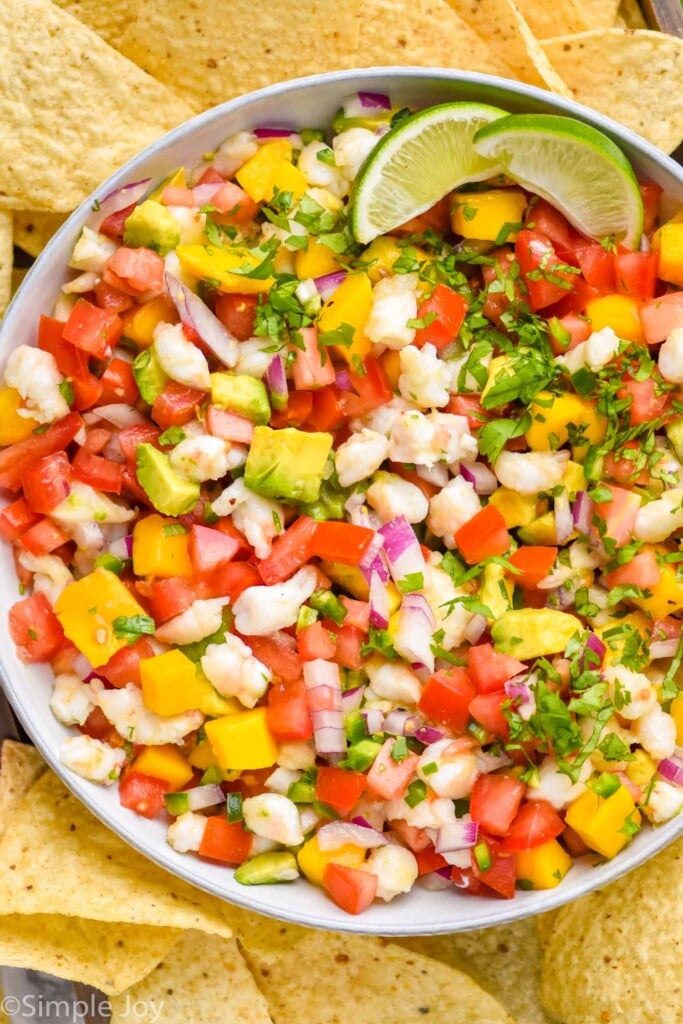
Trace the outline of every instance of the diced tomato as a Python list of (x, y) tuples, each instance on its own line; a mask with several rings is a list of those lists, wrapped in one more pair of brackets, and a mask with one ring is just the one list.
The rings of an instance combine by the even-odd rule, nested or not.
[(313, 395), (311, 414), (308, 421), (316, 431), (329, 431), (334, 430), (341, 426), (346, 420), (346, 414), (345, 395), (332, 385), (318, 389)]
[(601, 293), (598, 289), (588, 284), (582, 276), (574, 277), (573, 289), (564, 292), (564, 298), (556, 302), (544, 312), (546, 316), (554, 316), (561, 320), (574, 314), (583, 314), (589, 302), (599, 297)]
[(335, 662), (346, 669), (358, 670), (363, 666), (364, 660), (361, 654), (361, 650), (364, 643), (365, 637), (362, 631), (351, 625), (344, 624), (337, 630), (337, 637), (336, 652), (334, 658)]
[(226, 178), (213, 166), (209, 166), (205, 170), (197, 182), (198, 185), (217, 183), (225, 182)]
[(41, 516), (32, 510), (25, 498), (21, 497), (3, 508), (0, 514), (0, 536), (9, 541), (15, 541), (32, 526), (40, 521)]
[(313, 727), (304, 684), (301, 678), (291, 681), (274, 681), (268, 689), (267, 699), (266, 720), (268, 729), (276, 741), (280, 743), (311, 739), (313, 735)]
[(441, 490), (435, 485), (419, 476), (417, 472), (406, 468), (405, 464), (389, 461), (389, 467), (390, 471), (419, 488), (424, 495), (429, 500)]
[(462, 732), (466, 729), (469, 718), (469, 706), (477, 691), (475, 686), (467, 671), (458, 666), (438, 671), (431, 676), (425, 685), (417, 707), (429, 718), (436, 722), (447, 725), (456, 732)]
[(367, 788), (366, 776), (358, 772), (330, 766), (320, 766), (318, 770), (316, 780), (315, 792), (317, 799), (343, 817), (349, 814)]
[(370, 528), (330, 520), (317, 522), (308, 548), (309, 552), (309, 557), (313, 556), (348, 565), (359, 565), (374, 537), (374, 531)]
[(100, 233), (114, 240), (119, 240), (123, 239), (125, 226), (125, 222), (135, 208), (134, 203), (126, 207), (107, 216), (101, 223), (98, 229)]
[(475, 564), (488, 557), (495, 555), (502, 555), (508, 550), (510, 543), (510, 537), (501, 513), (494, 505), (488, 504), (454, 533), (455, 543), (468, 564)]
[(87, 409), (99, 401), (103, 388), (102, 384), (89, 369), (89, 353), (69, 342), (63, 336), (65, 323), (46, 316), (41, 316), (39, 324), (38, 343), (40, 348), (52, 354), (62, 375), (70, 379), (74, 392), (74, 407), (79, 410)]
[(205, 397), (205, 393), (195, 388), (171, 381), (153, 403), (151, 413), (152, 419), (164, 430), (171, 426), (181, 426), (186, 424), (196, 416), (197, 409)]
[(416, 330), (413, 344), (419, 348), (428, 343), (433, 345), (440, 351), (452, 344), (462, 327), (469, 305), (465, 297), (443, 283), (439, 283), (430, 297), (422, 302), (418, 308), (417, 318), (431, 320), (426, 326)]
[(131, 363), (118, 357), (114, 357), (110, 361), (104, 373), (100, 379), (103, 389), (101, 397), (101, 404), (118, 403), (124, 403), (132, 405), (136, 402), (139, 396), (137, 384), (133, 375)]
[(212, 597), (229, 596), (233, 604), (242, 592), (252, 586), (261, 585), (263, 581), (256, 568), (244, 562), (229, 562), (220, 566), (206, 581), (206, 585)]
[[(559, 268), (561, 263), (550, 240), (540, 232), (524, 229), (519, 232), (515, 245), (515, 256), (520, 266), (521, 274), (528, 291), (528, 300), (533, 312), (543, 309), (562, 299), (574, 286), (576, 277)], [(565, 286), (555, 283), (559, 278)]]
[(569, 342), (565, 345), (551, 333), (549, 338), (554, 355), (561, 355), (575, 348), (580, 344), (589, 338), (592, 332), (590, 323), (584, 318), (575, 313), (571, 313), (558, 320), (559, 327), (568, 334)]
[(668, 639), (679, 639), (681, 632), (681, 621), (671, 616), (665, 618), (655, 620), (652, 632), (652, 639), (657, 641)]
[(271, 554), (259, 563), (259, 572), (264, 583), (268, 585), (284, 581), (293, 575), (297, 570), (309, 560), (312, 554), (311, 547), (312, 540), (316, 535), (319, 523), (307, 516), (301, 516), (273, 543)]
[(417, 862), (418, 870), (419, 877), (448, 866), (447, 862), (442, 854), (438, 854), (431, 843), (426, 849), (417, 851), (413, 850)]
[(451, 197), (449, 193), (423, 213), (411, 218), (403, 224), (393, 230), (394, 234), (401, 236), (412, 235), (420, 235), (430, 229), (440, 235), (445, 234), (450, 228)]
[[(625, 455), (618, 459), (613, 452), (608, 452), (603, 461), (602, 470), (603, 476), (607, 479), (620, 483), (647, 486), (651, 478), (648, 468), (639, 469), (635, 458), (630, 458)], [(637, 441), (631, 441), (624, 444), (622, 448), (639, 453), (641, 449)]]
[(69, 495), (71, 470), (68, 458), (64, 452), (59, 452), (40, 459), (25, 470), (23, 477), (23, 488), (25, 497), (34, 512), (47, 515), (64, 499)]
[(318, 342), (318, 333), (316, 327), (308, 327), (299, 330), (299, 342), (293, 348), (294, 357), (293, 368), (293, 376), (295, 388), (300, 391), (305, 390), (314, 390), (333, 383), (335, 379), (335, 371), (330, 356)]
[(36, 556), (51, 553), (70, 540), (70, 536), (48, 518), (43, 518), (23, 533), (18, 542), (21, 546)]
[(523, 545), (510, 555), (508, 562), (520, 572), (511, 575), (511, 580), (523, 589), (535, 589), (544, 578), (548, 576), (557, 557), (558, 548), (552, 546), (530, 545)]
[(370, 606), (368, 602), (352, 599), (343, 594), (340, 599), (346, 610), (346, 615), (344, 621), (344, 625), (349, 626), (354, 626), (362, 632), (367, 633), (369, 629), (370, 611)]
[(555, 809), (546, 801), (536, 800), (523, 804), (508, 829), (507, 834), (498, 848), (500, 853), (511, 853), (529, 850), (546, 843), (560, 835), (565, 827), (562, 819)]
[(289, 393), (287, 405), (281, 410), (272, 412), (270, 425), (277, 429), (289, 427), (299, 427), (303, 425), (309, 420), (313, 404), (313, 393), (309, 391), (294, 391)]
[(145, 443), (155, 444), (161, 432), (159, 429), (151, 424), (144, 424), (140, 423), (123, 429), (118, 433), (118, 439), (119, 445), (124, 456), (128, 462), (135, 463), (136, 459), (138, 445)]
[(219, 566), (231, 560), (240, 548), (239, 542), (222, 531), (195, 524), (191, 527), (189, 543), (189, 552), (193, 567), (196, 573), (202, 575), (213, 572)]
[(416, 754), (411, 754), (399, 761), (395, 761), (392, 757), (395, 739), (390, 737), (384, 743), (376, 757), (367, 775), (368, 788), (373, 796), (389, 800), (401, 798), (406, 791), (413, 774), (419, 758)]
[(253, 422), (244, 417), (209, 403), (207, 410), (207, 423), (208, 431), (214, 436), (237, 443), (250, 444), (253, 438), (254, 428)]
[(492, 866), (486, 871), (480, 871), (475, 857), (472, 852), (472, 870), (477, 880), (502, 897), (508, 899), (514, 898), (516, 882), (515, 867), (515, 855), (499, 855), (496, 849), (491, 850)]
[(472, 868), (459, 868), (454, 866), (451, 870), (451, 879), (458, 890), (464, 894), (469, 895), (487, 894), (486, 886), (476, 877)]
[(164, 795), (171, 790), (170, 784), (163, 780), (149, 776), (137, 771), (130, 771), (121, 778), (118, 789), (120, 802), (122, 806), (132, 810), (145, 818), (152, 819), (158, 816), (164, 808)]
[(68, 641), (65, 641), (64, 645), (59, 649), (51, 660), (51, 668), (55, 675), (59, 675), (68, 672), (73, 672), (76, 659), (81, 655), (76, 647)]
[(470, 714), (487, 732), (506, 741), (509, 737), (509, 724), (502, 710), (502, 705), (508, 698), (503, 690), (479, 694), (470, 703)]
[(610, 589), (619, 586), (630, 585), (638, 587), (644, 590), (657, 585), (662, 577), (655, 553), (651, 548), (639, 552), (628, 562), (606, 575), (606, 581)]
[(81, 446), (73, 459), (73, 473), (76, 478), (96, 489), (109, 493), (120, 494), (123, 487), (123, 465), (94, 454)]
[(159, 579), (152, 582), (149, 597), (149, 610), (157, 625), (162, 623), (180, 614), (188, 608), (197, 597), (196, 583), (192, 581), (187, 577), (170, 577), (165, 579)]
[(231, 222), (238, 224), (250, 221), (258, 211), (258, 204), (241, 188), (233, 182), (227, 181), (214, 194), (211, 199), (211, 204), (222, 214), (228, 214)]
[(445, 411), (452, 414), (466, 417), (470, 430), (475, 429), (479, 429), (489, 418), (488, 414), (482, 409), (479, 395), (456, 395), (451, 397), (446, 407)]
[(99, 454), (109, 443), (113, 436), (113, 431), (102, 427), (95, 427), (88, 430), (84, 441), (82, 447), (93, 454)]
[(596, 289), (600, 295), (613, 293), (616, 285), (615, 276), (614, 254), (598, 243), (586, 242), (575, 249), (575, 262), (581, 269), (584, 279), (589, 286)]
[(337, 647), (336, 636), (324, 627), (321, 621), (317, 621), (297, 631), (297, 639), (299, 656), (303, 662), (319, 659), (332, 660), (336, 653)]
[(97, 305), (101, 308), (112, 312), (121, 313), (131, 308), (134, 304), (134, 299), (130, 296), (109, 285), (103, 281), (99, 281), (96, 285), (94, 290)]
[(378, 884), (378, 877), (369, 872), (332, 862), (327, 864), (323, 877), (323, 885), (333, 901), (345, 912), (356, 915), (361, 913), (371, 905), (375, 897)]
[(12, 641), (16, 644), (18, 657), (26, 663), (49, 662), (65, 642), (65, 637), (61, 625), (46, 596), (41, 590), (15, 603), (9, 611), (9, 630)]
[(617, 546), (622, 546), (629, 541), (641, 501), (639, 496), (631, 491), (608, 484), (602, 484), (611, 492), (611, 501), (597, 502), (594, 507), (594, 517), (601, 521), (600, 529), (592, 528), (591, 535), (596, 537), (604, 535), (615, 542)]
[(483, 694), (500, 691), (506, 681), (526, 670), (525, 664), (510, 656), (497, 653), (491, 644), (480, 644), (470, 648), (468, 652), (468, 673), (476, 686), (478, 693)]
[(90, 713), (84, 723), (78, 727), (81, 733), (95, 739), (117, 745), (123, 742), (120, 738), (100, 707), (96, 706)]
[[(515, 258), (514, 252), (508, 247), (504, 246), (488, 254), (488, 258), (496, 261), (492, 264), (482, 266), (482, 276), (487, 289), (493, 282), (506, 277)], [(500, 316), (509, 308), (510, 300), (503, 291), (487, 291), (486, 297), (482, 312), (484, 316), (496, 323), (500, 323)], [(520, 289), (517, 281), (513, 285), (516, 298), (520, 298)]]
[(75, 304), (63, 329), (63, 339), (85, 352), (98, 358), (106, 358), (123, 333), (123, 322), (117, 313), (101, 309), (81, 297)]
[(164, 281), (165, 263), (161, 256), (148, 247), (131, 248), (124, 245), (119, 247), (106, 263), (103, 276), (105, 282), (123, 291), (127, 291), (135, 296), (145, 293), (160, 295), (164, 290)]
[(65, 449), (82, 427), (83, 422), (79, 414), (74, 412), (50, 425), (44, 433), (34, 435), (7, 447), (0, 451), (0, 488), (17, 491), (21, 485), (26, 468), (45, 456), (55, 454)]
[(433, 851), (433, 846), (432, 841), (427, 833), (424, 829), (417, 828), (400, 819), (389, 820), (391, 831), (399, 837), (404, 845), (408, 847), (413, 853), (424, 851), (429, 848)]
[(635, 426), (650, 422), (662, 416), (668, 409), (670, 398), (669, 392), (658, 393), (658, 386), (656, 381), (650, 377), (643, 380), (625, 380), (622, 386), (617, 390), (617, 396), (622, 399), (630, 396), (631, 402), (628, 411), (630, 425)]
[(369, 355), (364, 361), (365, 372), (362, 376), (350, 370), (349, 375), (354, 391), (344, 393), (344, 405), (348, 417), (363, 417), (393, 399), (393, 391), (388, 378), (377, 359)]
[(590, 850), (578, 834), (569, 826), (565, 825), (561, 838), (571, 856), (575, 858), (581, 857), (589, 853)]
[(661, 186), (652, 181), (639, 181), (639, 185), (644, 209), (644, 223), (643, 230), (646, 235), (650, 235), (656, 224), (659, 214), (659, 210), (660, 198), (663, 190)]
[(657, 251), (653, 250), (649, 252), (618, 251), (615, 257), (616, 291), (644, 301), (652, 299), (655, 294), (658, 273), (659, 255)]
[(246, 641), (251, 648), (255, 656), (267, 666), (277, 678), (286, 683), (292, 683), (301, 679), (303, 668), (293, 640), (290, 647), (286, 639), (278, 637), (265, 637), (247, 636)]
[(199, 856), (233, 865), (238, 865), (248, 858), (251, 852), (253, 841), (253, 835), (245, 830), (240, 822), (230, 823), (224, 817), (213, 816), (206, 819), (206, 825), (199, 850)]
[(130, 645), (124, 647), (113, 655), (107, 663), (98, 669), (98, 673), (105, 677), (113, 686), (118, 688), (125, 687), (128, 682), (141, 686), (140, 667), (140, 661), (154, 656), (155, 652), (148, 640), (141, 638)]
[(526, 791), (526, 785), (512, 776), (493, 774), (484, 774), (477, 777), (474, 784), (470, 801), (470, 815), (483, 831), (492, 835), (505, 836), (517, 814)]
[(665, 340), (674, 329), (683, 327), (683, 291), (669, 293), (646, 302), (641, 308), (640, 316), (647, 345), (657, 344)]

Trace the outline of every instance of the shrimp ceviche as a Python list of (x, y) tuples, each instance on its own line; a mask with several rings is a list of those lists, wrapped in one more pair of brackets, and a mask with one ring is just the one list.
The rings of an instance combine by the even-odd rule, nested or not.
[(426, 211), (366, 244), (353, 229), (354, 184), (379, 142), (402, 125), (385, 97), (351, 97), (328, 130), (243, 130), (163, 182), (134, 182), (95, 203), (72, 251), (72, 275), (48, 316), (8, 355), (0, 398), (0, 534), (13, 548), (21, 588), (8, 625), (21, 660), (53, 666), (52, 713), (72, 731), (58, 753), (66, 768), (101, 786), (117, 786), (121, 804), (144, 818), (161, 818), (174, 850), (231, 866), (244, 885), (309, 880), (352, 915), (420, 886), (495, 897), (558, 886), (578, 857), (611, 859), (646, 825), (666, 822), (683, 809), (683, 639), (683, 217), (664, 220), (657, 185), (639, 183), (645, 229), (630, 247), (617, 237), (589, 238), (547, 200), (501, 173), (459, 187)]

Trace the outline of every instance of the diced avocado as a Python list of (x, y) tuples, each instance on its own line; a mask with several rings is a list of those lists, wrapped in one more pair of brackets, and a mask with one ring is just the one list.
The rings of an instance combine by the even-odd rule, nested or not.
[(256, 426), (245, 468), (244, 482), (248, 488), (266, 497), (308, 503), (316, 501), (319, 495), (327, 460), (332, 444), (332, 436), (328, 433), (306, 432), (293, 428), (276, 430), (266, 426)]
[(668, 439), (674, 450), (676, 456), (679, 460), (683, 459), (683, 417), (676, 417), (664, 427)]
[(163, 256), (178, 246), (181, 239), (181, 235), (175, 220), (165, 206), (155, 200), (149, 199), (137, 206), (125, 221), (124, 232), (124, 244), (131, 247), (146, 247), (152, 249)]
[(151, 406), (164, 389), (169, 379), (158, 360), (152, 346), (141, 351), (134, 360), (133, 367), (133, 374), (141, 396)]
[(257, 424), (265, 424), (270, 420), (271, 411), (266, 388), (262, 381), (248, 375), (238, 375), (222, 372), (211, 374), (211, 400), (213, 404), (237, 413)]
[(381, 748), (382, 744), (371, 739), (364, 739), (351, 745), (348, 749), (346, 758), (341, 764), (341, 766), (350, 770), (364, 772), (372, 765), (378, 754)]
[(518, 536), (521, 541), (526, 544), (547, 545), (553, 545), (557, 544), (557, 537), (555, 516), (553, 512), (548, 512), (520, 528), (518, 532)]
[(497, 619), (491, 628), (491, 633), (496, 651), (523, 660), (546, 656), (563, 652), (572, 636), (583, 631), (583, 627), (579, 619), (568, 613), (546, 609), (532, 609), (509, 610)]
[(156, 510), (165, 515), (176, 516), (189, 513), (195, 506), (200, 496), (200, 486), (178, 473), (172, 468), (168, 456), (149, 443), (137, 445), (137, 479)]
[(299, 877), (298, 865), (295, 856), (288, 852), (268, 852), (256, 856), (244, 862), (235, 870), (234, 877), (237, 882), (244, 885), (274, 884), (279, 882), (292, 881)]
[(179, 791), (181, 792), (166, 793), (164, 796), (165, 807), (168, 813), (174, 816), (178, 816), (189, 811), (190, 811), (190, 801), (188, 792)]
[(479, 594), (479, 601), (491, 611), (493, 620), (497, 619), (512, 607), (513, 585), (507, 576), (504, 567), (489, 562), (484, 568)]

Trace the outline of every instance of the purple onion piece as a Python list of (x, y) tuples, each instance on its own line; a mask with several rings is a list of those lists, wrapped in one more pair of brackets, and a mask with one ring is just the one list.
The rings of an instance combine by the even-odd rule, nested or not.
[(554, 513), (557, 543), (561, 544), (565, 543), (570, 537), (574, 531), (574, 524), (572, 512), (566, 490), (564, 490), (555, 498), (554, 507)]
[(585, 646), (587, 650), (591, 651), (592, 656), (588, 658), (581, 657), (581, 670), (595, 670), (601, 666), (606, 652), (606, 647), (604, 643), (596, 634), (591, 632), (587, 638)]
[(664, 759), (659, 762), (657, 770), (660, 776), (675, 785), (683, 787), (683, 759), (674, 755), (673, 757)]
[(336, 371), (335, 380), (335, 387), (340, 391), (346, 392), (354, 390), (351, 381), (349, 371), (345, 369), (340, 369)]
[(458, 820), (444, 824), (439, 829), (435, 845), (436, 852), (443, 854), (468, 849), (476, 845), (478, 838), (478, 826), (476, 822), (459, 819)]
[(532, 701), (531, 692), (527, 681), (527, 676), (525, 675), (508, 680), (504, 684), (504, 690), (507, 696), (513, 700), (519, 700), (523, 705)]
[(594, 503), (586, 491), (579, 491), (576, 496), (572, 512), (573, 523), (578, 533), (584, 536), (588, 535), (591, 527)]
[(437, 742), (444, 738), (444, 732), (441, 730), (432, 726), (426, 725), (422, 725), (415, 730), (414, 737), (420, 742), (427, 746)]
[(271, 127), (260, 127), (252, 130), (252, 134), (259, 139), (285, 139), (290, 138), (299, 134), (296, 130), (291, 128)]
[(460, 465), (460, 475), (472, 485), (476, 493), (480, 495), (489, 495), (495, 492), (498, 487), (498, 481), (493, 471), (483, 464), (477, 462), (469, 464), (463, 462)]
[(380, 629), (384, 629), (388, 628), (390, 610), (389, 605), (389, 597), (388, 592), (378, 573), (373, 572), (371, 576), (370, 585), (370, 624), (373, 628)]
[(378, 115), (391, 110), (391, 102), (387, 95), (373, 92), (361, 91), (346, 98), (342, 104), (344, 116), (349, 119)]
[[(371, 583), (373, 573), (377, 574), (384, 583), (388, 580), (388, 574), (382, 562), (380, 557), (384, 544), (384, 539), (381, 532), (377, 531), (374, 535), (359, 564), (359, 568), (367, 583)], [(358, 518), (365, 518), (359, 507), (359, 513)], [(360, 522), (356, 525), (365, 525)], [(381, 569), (376, 564), (378, 561)]]
[(346, 271), (340, 270), (324, 275), (314, 279), (314, 283), (323, 301), (327, 301), (330, 298), (345, 279), (347, 275)]
[(369, 708), (360, 713), (364, 717), (366, 724), (366, 728), (368, 735), (374, 735), (383, 732), (384, 715), (380, 708)]
[(170, 272), (166, 272), (165, 278), (166, 288), (183, 324), (193, 329), (220, 363), (229, 368), (234, 366), (237, 361), (239, 349), (237, 341), (204, 303), (201, 298)]
[(425, 573), (425, 563), (419, 543), (412, 527), (405, 517), (399, 516), (380, 527), (379, 532), (384, 539), (384, 549), (389, 562), (391, 574), (395, 582), (405, 579), (409, 575)]
[(677, 652), (679, 640), (674, 638), (669, 640), (655, 641), (650, 644), (649, 651), (650, 659), (655, 660), (669, 658), (673, 658)]
[(284, 360), (282, 354), (276, 354), (271, 361), (266, 371), (266, 381), (270, 394), (272, 406), (277, 410), (283, 409), (287, 405), (288, 395), (288, 385), (286, 375)]
[(342, 693), (342, 705), (345, 716), (359, 708), (362, 702), (365, 690), (365, 686), (359, 686)]
[(146, 178), (137, 182), (129, 183), (114, 190), (98, 202), (98, 208), (92, 212), (88, 218), (87, 226), (94, 230), (98, 230), (103, 221), (110, 216), (136, 203), (145, 195), (151, 182), (151, 178)]

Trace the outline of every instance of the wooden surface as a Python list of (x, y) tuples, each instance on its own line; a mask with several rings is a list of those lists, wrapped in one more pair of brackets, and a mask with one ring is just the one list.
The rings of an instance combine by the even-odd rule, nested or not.
[(651, 29), (658, 29), (665, 32), (683, 37), (683, 3), (679, 0), (641, 0), (641, 6), (645, 17)]

